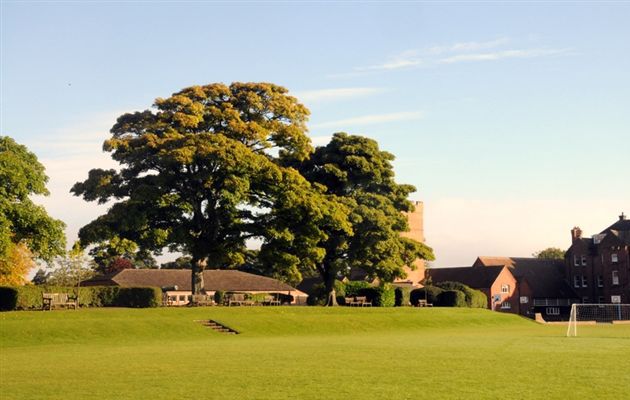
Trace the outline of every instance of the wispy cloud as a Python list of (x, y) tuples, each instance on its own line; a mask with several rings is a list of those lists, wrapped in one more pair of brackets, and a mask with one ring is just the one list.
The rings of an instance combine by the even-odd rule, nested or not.
[(311, 128), (336, 128), (341, 129), (350, 126), (360, 126), (399, 121), (417, 120), (423, 118), (424, 113), (420, 111), (412, 111), (408, 112), (403, 112), (380, 114), (374, 114), (361, 116), (345, 119), (320, 123), (311, 125)]
[(323, 102), (341, 100), (368, 96), (385, 92), (387, 90), (383, 88), (363, 87), (357, 87), (353, 88), (337, 88), (314, 90), (298, 92), (293, 93), (299, 100), (308, 103)]
[(461, 54), (439, 59), (438, 62), (441, 63), (450, 64), (460, 62), (491, 61), (512, 58), (530, 58), (555, 55), (568, 54), (572, 49), (528, 49), (526, 50), (508, 50), (493, 52), (481, 53)]
[(380, 71), (388, 71), (410, 69), (426, 66), (434, 66), (442, 64), (452, 64), (461, 62), (492, 61), (513, 58), (530, 58), (571, 54), (572, 49), (564, 48), (519, 48), (515, 46), (506, 47), (512, 43), (511, 38), (502, 37), (486, 41), (476, 41), (460, 42), (448, 45), (436, 45), (419, 49), (410, 49), (395, 55), (381, 63), (372, 65), (355, 67), (352, 73), (331, 75), (331, 77), (337, 77), (348, 76)]

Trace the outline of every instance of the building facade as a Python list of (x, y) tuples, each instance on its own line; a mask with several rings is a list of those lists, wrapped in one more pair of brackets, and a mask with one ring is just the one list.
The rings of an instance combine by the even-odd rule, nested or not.
[(630, 303), (630, 220), (622, 213), (617, 221), (599, 233), (588, 237), (583, 237), (583, 231), (578, 227), (574, 227), (571, 231), (572, 244), (565, 254), (565, 274), (582, 303)]

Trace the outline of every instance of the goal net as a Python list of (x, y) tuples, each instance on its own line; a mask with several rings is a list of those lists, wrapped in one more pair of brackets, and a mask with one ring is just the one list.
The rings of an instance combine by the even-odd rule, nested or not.
[(571, 310), (567, 333), (567, 336), (577, 336), (577, 329), (578, 325), (594, 325), (600, 323), (630, 323), (630, 304), (573, 304)]

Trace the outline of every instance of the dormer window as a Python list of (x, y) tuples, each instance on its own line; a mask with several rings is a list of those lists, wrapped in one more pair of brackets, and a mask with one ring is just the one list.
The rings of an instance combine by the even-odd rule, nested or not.
[(612, 255), (611, 253), (611, 262), (614, 263), (618, 263), (618, 255), (617, 253), (613, 253)]

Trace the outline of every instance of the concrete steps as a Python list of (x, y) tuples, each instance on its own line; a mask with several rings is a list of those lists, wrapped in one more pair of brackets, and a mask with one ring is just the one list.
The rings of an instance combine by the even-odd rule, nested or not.
[(216, 321), (212, 320), (197, 320), (194, 322), (198, 322), (207, 327), (219, 333), (231, 335), (235, 335), (239, 333), (235, 330), (224, 325)]

